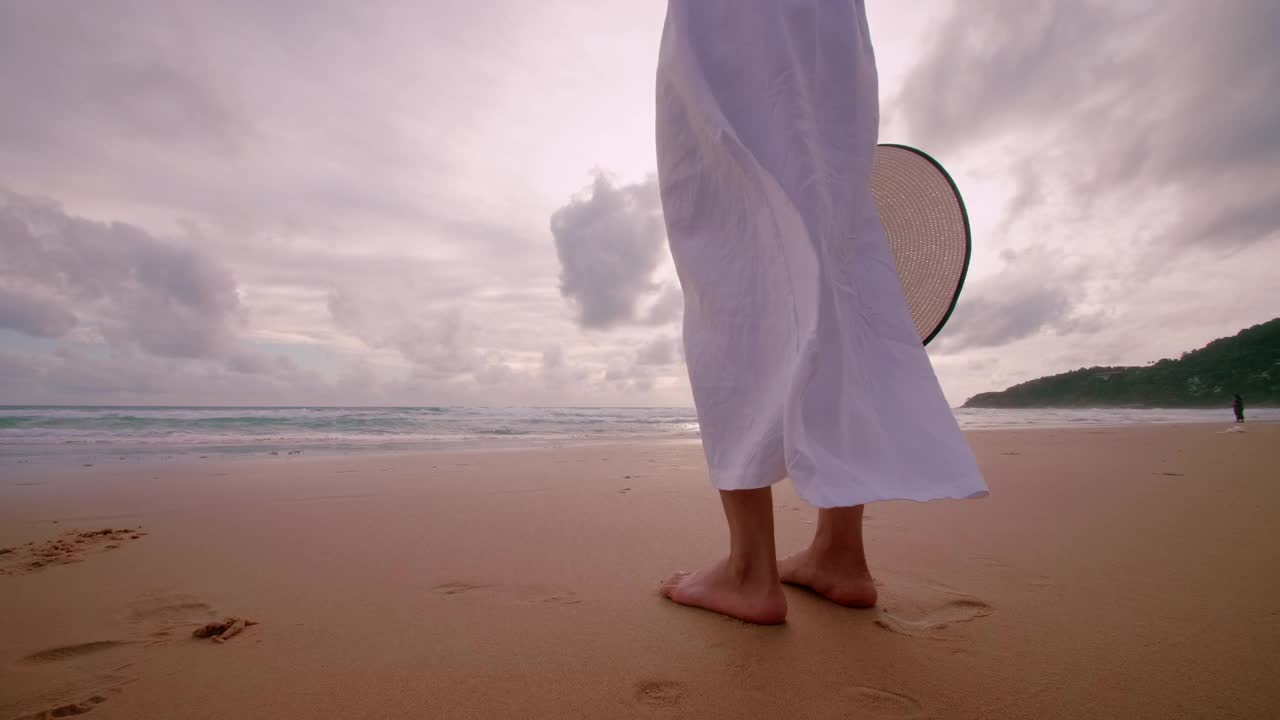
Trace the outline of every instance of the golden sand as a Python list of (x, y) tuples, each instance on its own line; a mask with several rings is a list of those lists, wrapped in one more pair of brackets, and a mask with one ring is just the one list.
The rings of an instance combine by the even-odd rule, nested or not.
[[(1222, 433), (1219, 426), (975, 432), (969, 436), (993, 491), (987, 500), (881, 504), (868, 508), (867, 543), (882, 602), (875, 610), (848, 610), (788, 587), (789, 621), (781, 627), (752, 626), (662, 600), (653, 589), (671, 571), (711, 562), (726, 549), (724, 522), (695, 444), (649, 444), (427, 455), (99, 464), (92, 468), (4, 467), (0, 476), (0, 549), (0, 623), (0, 719), (81, 715), (108, 718), (1272, 718), (1280, 713), (1280, 425), (1250, 425), (1245, 433)], [(783, 483), (775, 493), (780, 554), (803, 547), (816, 517)], [(191, 637), (194, 629), (231, 617), (258, 620), (221, 644)]]

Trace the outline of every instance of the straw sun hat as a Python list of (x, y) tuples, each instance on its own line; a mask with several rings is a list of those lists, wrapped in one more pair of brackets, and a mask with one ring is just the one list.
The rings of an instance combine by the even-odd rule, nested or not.
[(872, 171), (871, 188), (891, 249), (914, 323), (924, 344), (929, 344), (948, 320), (958, 299), (968, 269), (971, 247), (970, 228), (964, 203), (954, 182), (944, 168), (928, 154), (905, 145), (881, 144), (877, 148)]

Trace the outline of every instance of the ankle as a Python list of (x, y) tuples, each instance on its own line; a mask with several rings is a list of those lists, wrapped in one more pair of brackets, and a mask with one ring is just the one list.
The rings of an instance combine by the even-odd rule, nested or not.
[(867, 567), (864, 548), (860, 542), (853, 543), (819, 539), (815, 538), (809, 548), (808, 553), (811, 559), (826, 564), (832, 564), (844, 567), (853, 567), (865, 571)]
[(726, 567), (732, 577), (739, 583), (744, 585), (765, 584), (780, 584), (776, 558), (763, 553), (732, 553), (726, 561)]

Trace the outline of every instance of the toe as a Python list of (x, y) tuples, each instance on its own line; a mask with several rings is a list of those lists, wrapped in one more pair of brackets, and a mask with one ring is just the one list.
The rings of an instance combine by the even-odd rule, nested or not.
[(662, 581), (659, 586), (659, 593), (664, 596), (669, 597), (678, 585), (687, 577), (692, 573), (684, 571), (679, 571)]

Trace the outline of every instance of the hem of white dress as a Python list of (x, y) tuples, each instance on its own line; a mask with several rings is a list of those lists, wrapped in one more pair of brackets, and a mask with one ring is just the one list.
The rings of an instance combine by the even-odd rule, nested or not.
[(888, 494), (883, 495), (851, 494), (847, 496), (827, 497), (820, 499), (812, 499), (808, 497), (797, 487), (796, 492), (806, 503), (816, 508), (821, 509), (840, 507), (849, 507), (876, 502), (901, 501), (928, 502), (939, 500), (956, 500), (979, 499), (989, 497), (989, 490), (983, 489), (968, 492), (960, 491), (948, 491), (914, 495)]
[[(926, 502), (949, 499), (954, 500), (979, 499), (990, 496), (983, 480), (975, 483), (958, 483), (951, 489), (910, 494), (892, 493), (857, 492), (824, 494), (821, 498), (805, 492), (803, 488), (792, 482), (798, 496), (809, 505), (820, 509), (840, 507), (850, 507), (875, 502), (901, 501)], [(719, 478), (732, 478), (732, 480), (717, 479), (713, 474), (711, 484), (719, 491), (732, 491), (758, 489), (769, 487), (787, 478), (785, 474), (772, 479), (770, 475), (759, 473), (754, 477), (744, 473), (720, 472)]]

